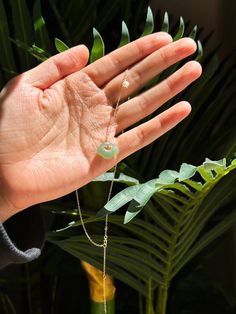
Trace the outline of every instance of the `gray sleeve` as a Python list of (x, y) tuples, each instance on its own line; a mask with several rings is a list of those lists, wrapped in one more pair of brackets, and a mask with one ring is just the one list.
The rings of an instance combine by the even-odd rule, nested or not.
[(44, 238), (45, 228), (39, 205), (35, 205), (19, 213), (12, 217), (3, 224), (0, 224), (0, 269), (10, 264), (19, 263), (24, 263), (29, 262), (39, 257), (44, 242)]

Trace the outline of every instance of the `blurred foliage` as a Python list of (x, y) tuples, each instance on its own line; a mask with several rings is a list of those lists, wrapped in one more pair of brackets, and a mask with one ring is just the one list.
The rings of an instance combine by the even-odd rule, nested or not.
[[(51, 55), (80, 43), (86, 44), (91, 50), (91, 62), (119, 46), (139, 37), (161, 29), (170, 32), (175, 40), (185, 36), (195, 38), (198, 44), (198, 51), (194, 57), (198, 61), (203, 53), (198, 28), (180, 18), (179, 25), (172, 25), (167, 12), (163, 17), (158, 13), (154, 15), (148, 7), (149, 1), (121, 0), (72, 0), (68, 2), (57, 0), (28, 1), (24, 0), (0, 0), (0, 88), (12, 77), (28, 69), (45, 60)], [(219, 61), (214, 50), (209, 56), (205, 56), (203, 65), (204, 71), (199, 81), (165, 104), (161, 110), (166, 109), (181, 99), (189, 100), (193, 107), (192, 114), (188, 119), (154, 143), (130, 157), (119, 166), (119, 171), (137, 179), (142, 183), (155, 177), (166, 169), (178, 169), (183, 162), (201, 165), (206, 156), (214, 160), (224, 158), (233, 159), (236, 149), (235, 98), (235, 56), (231, 55), (225, 60)], [(2, 271), (5, 276), (1, 282), (0, 309), (2, 313), (51, 313), (88, 313), (88, 291), (87, 282), (77, 260), (48, 243), (40, 259), (26, 266), (11, 268), (15, 271)], [(208, 312), (231, 314), (233, 310), (224, 297), (204, 275), (200, 277), (196, 271), (187, 276), (181, 271), (176, 278), (170, 291), (169, 313), (191, 314)], [(122, 261), (120, 267), (114, 267), (112, 263), (117, 253), (110, 251), (108, 267), (113, 275), (122, 281), (115, 281), (118, 288), (116, 313), (145, 313), (151, 313), (152, 303), (156, 301), (156, 291), (157, 285), (154, 280), (158, 275), (147, 267), (136, 281), (127, 272), (127, 259)], [(65, 243), (63, 249), (86, 260), (95, 266), (101, 268), (102, 255), (94, 249), (88, 260), (88, 245), (79, 228), (70, 228), (51, 237), (51, 241), (58, 244)], [(81, 192), (82, 207), (87, 209), (88, 222), (93, 222), (89, 231), (101, 239), (101, 221), (94, 219), (93, 212), (105, 204), (107, 183), (95, 182), (83, 188)], [(134, 224), (140, 222), (137, 218), (130, 224), (123, 226), (121, 216), (112, 216), (110, 228), (112, 235), (116, 235), (120, 254), (127, 254), (129, 241), (138, 241), (141, 228), (135, 231)], [(55, 209), (56, 215), (54, 229), (65, 226), (73, 219), (77, 219), (73, 212), (76, 205), (74, 195), (72, 194), (61, 199), (42, 206), (45, 210)], [(235, 209), (235, 185), (228, 184), (233, 196), (228, 203), (222, 203), (216, 214), (206, 221), (206, 229), (230, 216)], [(142, 91), (163, 80), (184, 63), (180, 62), (164, 72), (147, 84)], [(148, 212), (144, 210), (140, 216), (147, 225), (148, 239), (152, 239), (155, 223), (148, 218)], [(142, 271), (142, 260), (150, 257), (148, 251), (136, 260)], [(83, 244), (79, 247), (74, 239), (79, 239)], [(218, 189), (214, 192), (216, 197), (221, 187), (220, 183)], [(202, 43), (207, 44), (206, 38), (202, 38)], [(116, 186), (116, 192), (120, 191), (120, 186)], [(201, 291), (202, 299), (197, 299)], [(122, 280), (129, 285), (123, 285)], [(133, 263), (128, 268), (133, 268)]]

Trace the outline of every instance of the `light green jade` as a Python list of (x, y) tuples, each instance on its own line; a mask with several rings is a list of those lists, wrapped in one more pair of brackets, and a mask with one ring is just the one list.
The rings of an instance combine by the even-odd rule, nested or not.
[(97, 150), (97, 154), (103, 158), (106, 159), (110, 159), (114, 157), (114, 156), (118, 154), (119, 150), (118, 146), (110, 142), (105, 142), (98, 146)]

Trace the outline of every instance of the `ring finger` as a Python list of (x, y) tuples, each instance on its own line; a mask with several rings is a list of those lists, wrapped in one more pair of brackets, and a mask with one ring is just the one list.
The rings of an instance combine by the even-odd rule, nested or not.
[(190, 61), (182, 67), (169, 77), (160, 83), (156, 86), (124, 103), (118, 108), (116, 117), (117, 129), (117, 133), (133, 124), (148, 115), (152, 113), (167, 101), (176, 95), (184, 89), (201, 75), (201, 67), (199, 63), (195, 61)]
[[(172, 43), (171, 43), (161, 48), (142, 60), (127, 71), (120, 74), (112, 80), (104, 87), (104, 91), (110, 103), (115, 104), (119, 100), (125, 99), (131, 94), (138, 90), (154, 77), (159, 74), (170, 66), (192, 54), (196, 51), (196, 43), (192, 39), (188, 38), (184, 38)], [(125, 89), (126, 88), (121, 89), (122, 83), (125, 77), (129, 82), (129, 88)]]

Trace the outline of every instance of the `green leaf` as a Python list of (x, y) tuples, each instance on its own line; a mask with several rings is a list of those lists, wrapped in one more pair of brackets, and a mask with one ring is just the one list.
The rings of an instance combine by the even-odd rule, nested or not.
[(154, 20), (152, 11), (150, 7), (148, 7), (147, 12), (146, 20), (143, 32), (140, 37), (142, 37), (148, 35), (152, 33), (154, 29)]
[(59, 53), (62, 52), (63, 52), (69, 49), (69, 47), (61, 40), (57, 38), (55, 38), (55, 46), (57, 50)]
[(32, 45), (31, 47), (22, 42), (18, 40), (15, 40), (10, 38), (10, 42), (11, 40), (15, 45), (24, 50), (29, 54), (38, 60), (42, 62), (46, 60), (51, 56), (41, 48), (36, 46), (37, 45)]
[(183, 181), (188, 179), (194, 176), (197, 170), (197, 167), (191, 165), (186, 163), (183, 163), (180, 168), (179, 175), (179, 181)]
[(217, 161), (213, 161), (207, 158), (206, 159), (203, 164), (204, 169), (207, 171), (217, 170), (223, 172), (226, 168), (226, 160), (225, 158)]
[(176, 41), (183, 37), (185, 29), (185, 25), (184, 21), (182, 17), (180, 17), (179, 28), (177, 34), (174, 36), (173, 41)]
[(118, 48), (123, 46), (129, 43), (130, 41), (130, 37), (128, 28), (125, 22), (123, 20), (122, 22), (122, 26), (121, 37), (120, 42), (118, 46)]
[(133, 197), (131, 202), (125, 215), (124, 222), (125, 224), (131, 221), (142, 209), (145, 206), (152, 196), (158, 189), (156, 182), (156, 180), (151, 180), (144, 184), (140, 184), (138, 189), (136, 193)]
[[(13, 23), (14, 29), (14, 33), (13, 37), (28, 46), (32, 46), (34, 42), (33, 30), (31, 16), (25, 0), (10, 0), (10, 2), (12, 13)], [(18, 54), (20, 59), (20, 63), (22, 68), (22, 71), (29, 69), (35, 65), (35, 63), (33, 59), (30, 55), (30, 54), (25, 51), (19, 49)]]
[(93, 31), (94, 41), (93, 46), (91, 52), (90, 59), (90, 63), (91, 63), (104, 56), (105, 50), (105, 48), (103, 40), (101, 36), (98, 31), (94, 28)]
[[(144, 183), (131, 186), (120, 192), (116, 202), (111, 206), (111, 210), (120, 207), (132, 198), (129, 212), (126, 217), (126, 221), (131, 220), (128, 224), (122, 224), (121, 217), (114, 215), (109, 216), (112, 233), (109, 238), (110, 244), (107, 257), (108, 261), (108, 273), (132, 286), (139, 291), (141, 285), (146, 284), (151, 276), (153, 281), (153, 285), (160, 287), (168, 286), (173, 278), (187, 262), (229, 228), (236, 220), (235, 207), (228, 208), (235, 195), (236, 178), (235, 174), (236, 164), (233, 159), (221, 174), (217, 174), (210, 180), (201, 185), (193, 181), (196, 174), (197, 179), (196, 167), (186, 164), (182, 167), (183, 178), (192, 177), (182, 182), (177, 182), (155, 186), (157, 178)], [(96, 267), (102, 267), (103, 259), (103, 252), (97, 248), (91, 249), (90, 244), (84, 235), (77, 235), (69, 229), (61, 233), (52, 233), (50, 241), (76, 257), (86, 260)], [(102, 243), (103, 234), (98, 235), (103, 230), (101, 221), (97, 221), (90, 217), (84, 220), (85, 225), (89, 224), (90, 235), (97, 242)], [(144, 219), (137, 218), (132, 220), (134, 214), (140, 209), (140, 204), (146, 204)], [(206, 162), (222, 167), (226, 164), (223, 160), (210, 162), (207, 158)], [(202, 164), (197, 168), (197, 172), (201, 171), (201, 175), (209, 174)], [(197, 189), (190, 190), (185, 186), (190, 182), (197, 184)], [(216, 214), (221, 209), (221, 216), (224, 215), (224, 219), (219, 218), (216, 222)], [(172, 177), (176, 177), (176, 172), (165, 172)], [(73, 227), (81, 227), (81, 223), (73, 223)], [(77, 232), (83, 232), (82, 227)], [(187, 202), (180, 202), (183, 198)], [(148, 201), (153, 193), (152, 200)], [(223, 210), (225, 205), (227, 210)]]
[(176, 268), (176, 273), (191, 259), (199, 253), (207, 246), (233, 226), (235, 225), (236, 219), (236, 207), (230, 214), (225, 217), (223, 221), (221, 221), (214, 227), (208, 232), (204, 234), (188, 253), (185, 257), (185, 262), (180, 264), (177, 270)]
[(198, 49), (197, 52), (197, 56), (195, 60), (198, 61), (200, 61), (203, 55), (203, 48), (201, 43), (198, 39), (197, 44)]
[(7, 18), (5, 9), (2, 0), (0, 0), (0, 51), (0, 62), (2, 70), (6, 69), (9, 71), (4, 74), (4, 75), (7, 81), (9, 79), (14, 75), (9, 72), (11, 71), (15, 72), (16, 71), (16, 67), (15, 63), (12, 49), (11, 45), (9, 41), (9, 30)]
[(96, 216), (99, 217), (113, 213), (120, 208), (129, 202), (133, 197), (139, 188), (138, 184), (134, 186), (131, 186), (125, 189), (117, 194), (100, 210), (98, 212)]
[(169, 30), (169, 17), (167, 12), (165, 12), (164, 17), (164, 18), (161, 30), (164, 32), (167, 32), (168, 34)]
[(193, 39), (197, 38), (196, 37), (197, 32), (198, 28), (196, 24), (188, 36), (189, 37)]
[(114, 178), (114, 173), (112, 172), (107, 172), (103, 174), (94, 179), (93, 181), (98, 182), (102, 182), (111, 181), (125, 183), (129, 185), (132, 184), (137, 184), (140, 182), (137, 179), (130, 176), (128, 176), (122, 173), (119, 174), (118, 178)]
[(50, 51), (50, 42), (46, 26), (45, 21), (42, 15), (41, 6), (41, 2), (40, 0), (36, 0), (34, 4), (33, 11), (34, 30), (35, 34), (35, 44), (39, 46), (45, 51)]
[(179, 175), (178, 172), (171, 170), (165, 170), (161, 172), (157, 180), (156, 181), (157, 184), (170, 184), (174, 183), (176, 179), (177, 179)]

